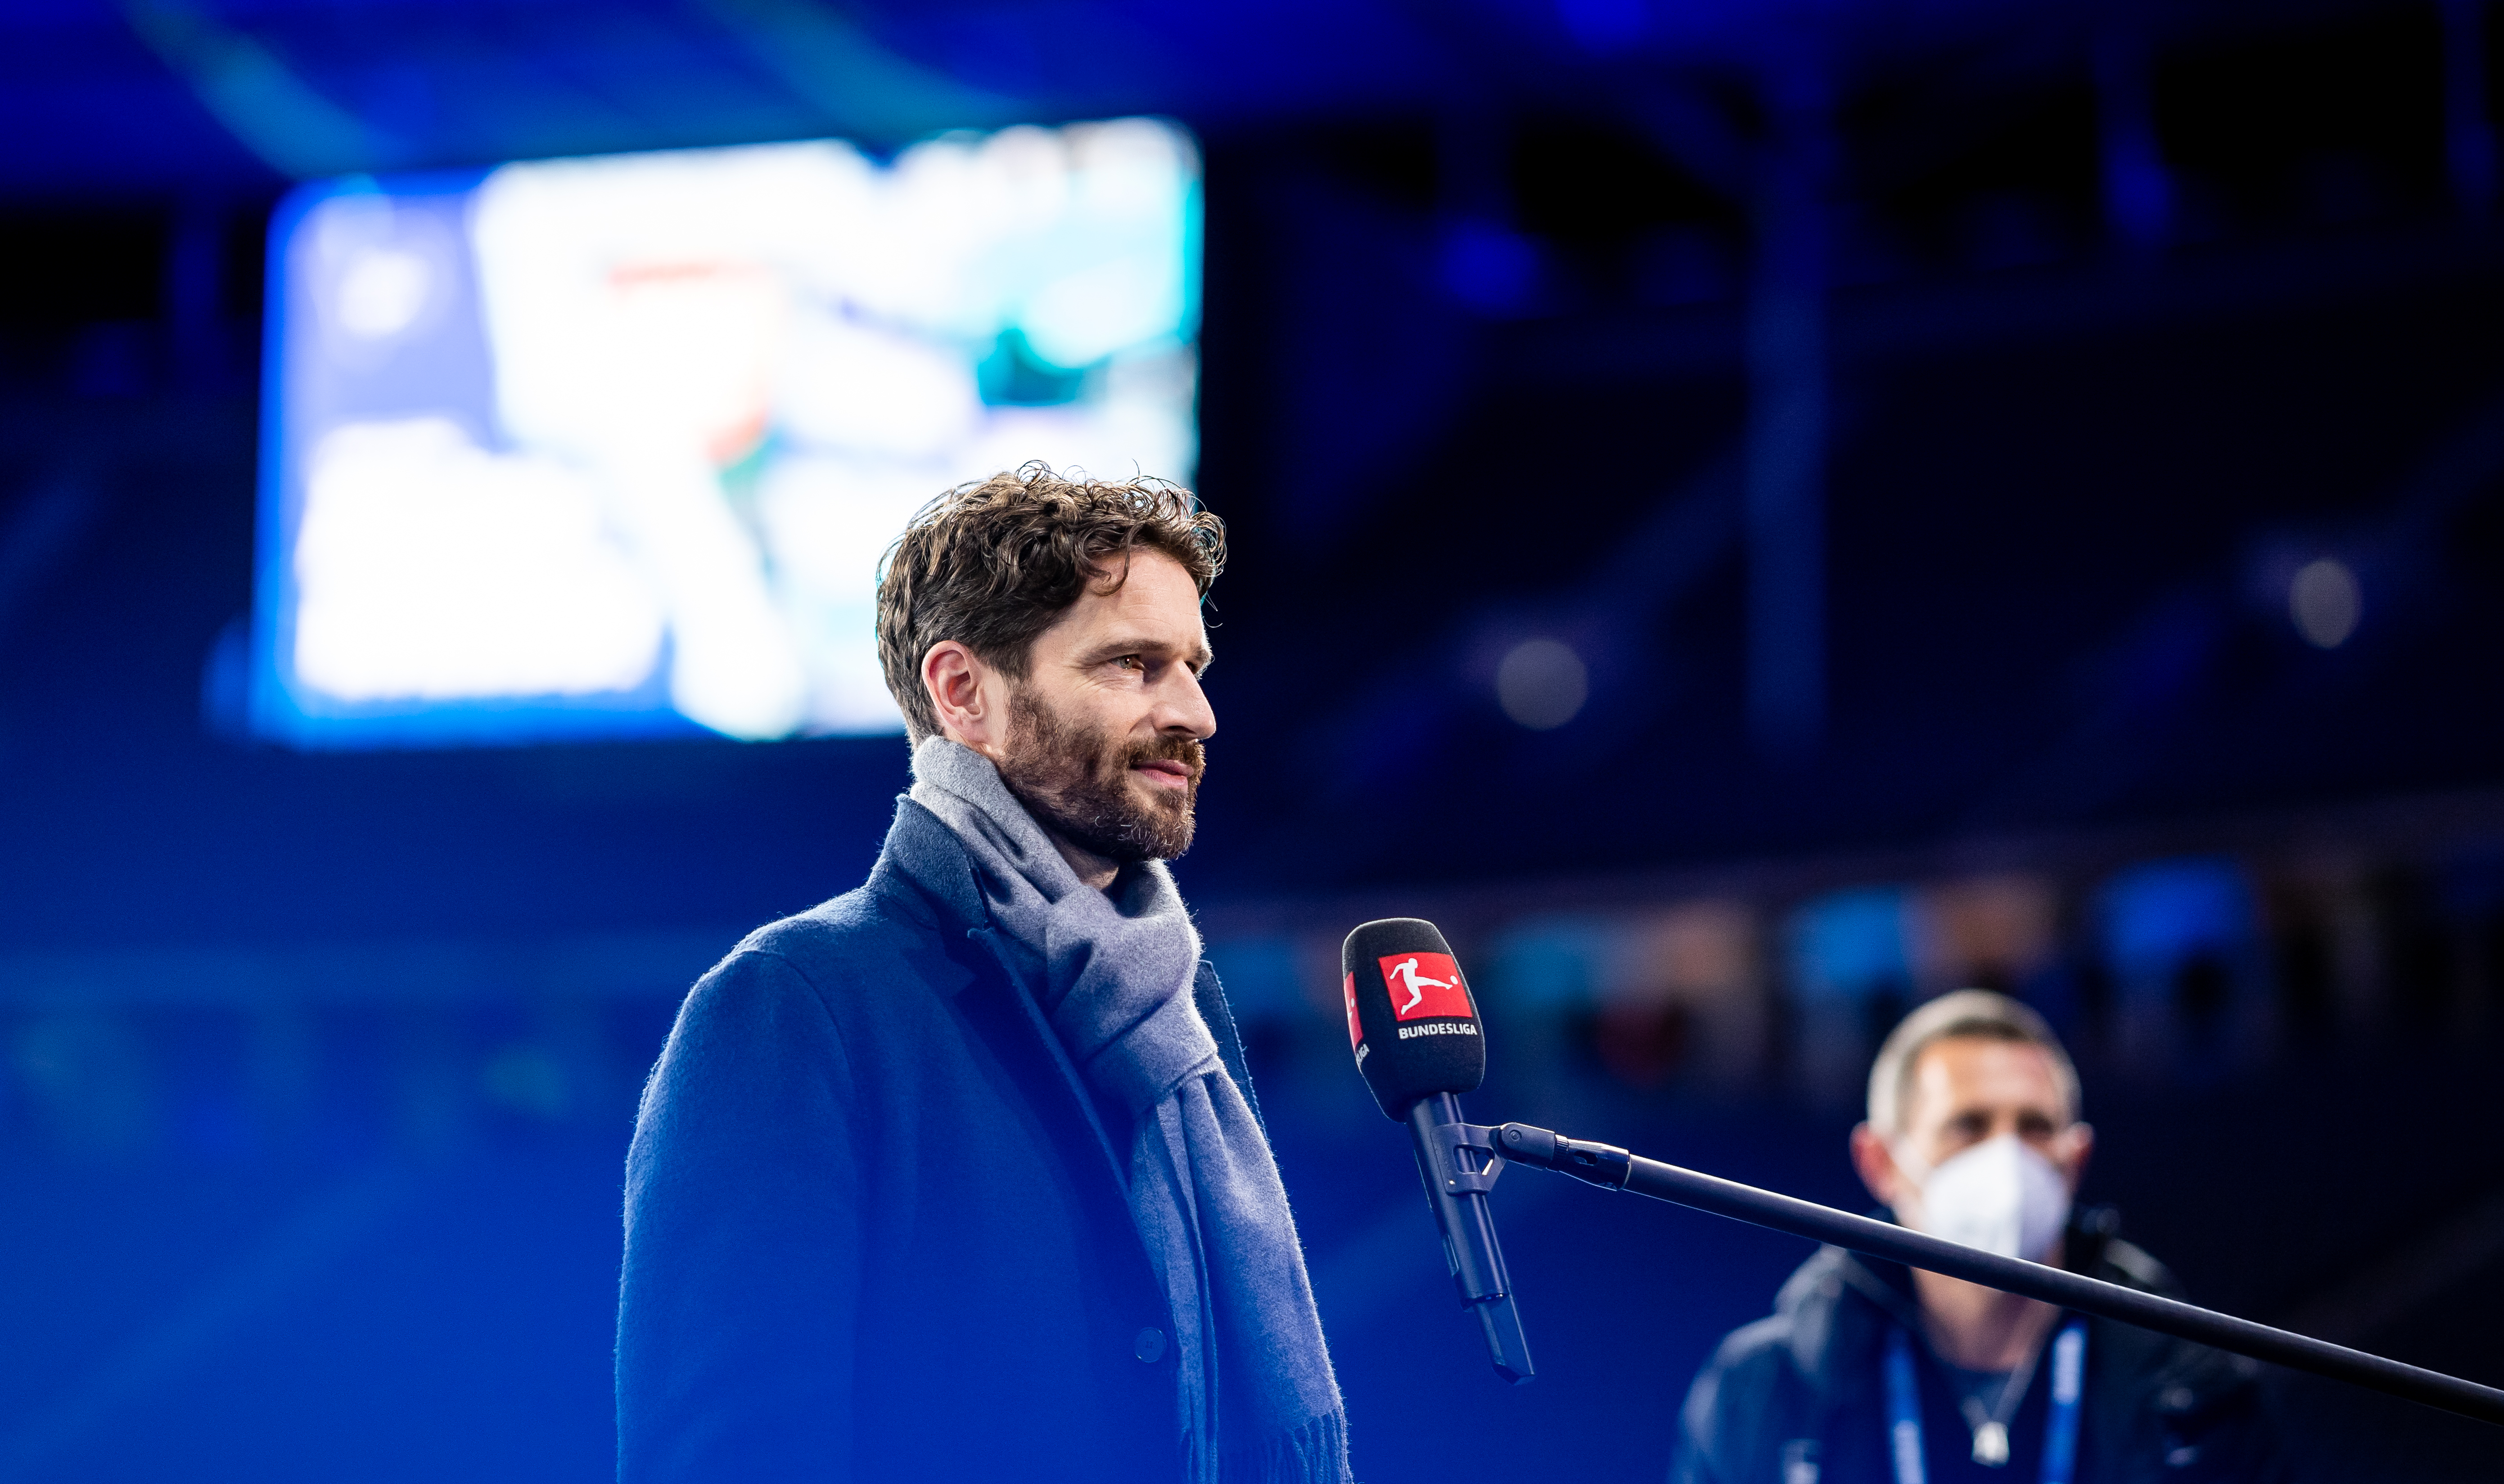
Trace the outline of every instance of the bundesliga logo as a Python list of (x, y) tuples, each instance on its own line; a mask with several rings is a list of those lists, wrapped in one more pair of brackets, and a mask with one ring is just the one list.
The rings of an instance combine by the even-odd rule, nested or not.
[[(1425, 1019), (1469, 1019), (1475, 1018), (1466, 987), (1454, 957), (1444, 953), (1419, 952), (1382, 956), (1378, 962), (1390, 994), (1396, 1022)], [(1406, 1039), (1411, 1032), (1404, 1026), (1401, 1034)]]

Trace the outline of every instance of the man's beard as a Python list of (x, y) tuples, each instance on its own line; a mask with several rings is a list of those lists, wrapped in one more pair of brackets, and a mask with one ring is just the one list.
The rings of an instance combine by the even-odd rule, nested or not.
[[(1125, 865), (1182, 856), (1194, 840), (1196, 795), (1204, 767), (1204, 750), (1197, 738), (1165, 734), (1140, 742), (1117, 742), (1102, 730), (1064, 719), (1022, 684), (1011, 695), (1007, 756), (998, 766), (1006, 785), (1046, 829), (1090, 853)], [(1153, 797), (1143, 799), (1130, 770), (1138, 765), (1159, 760), (1180, 762), (1188, 771), (1188, 783), (1178, 790), (1159, 787)]]

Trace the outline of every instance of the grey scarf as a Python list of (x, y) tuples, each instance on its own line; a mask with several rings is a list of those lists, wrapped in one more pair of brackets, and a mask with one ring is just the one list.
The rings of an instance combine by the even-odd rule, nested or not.
[(1285, 1192), (1268, 1143), (1193, 1002), (1200, 943), (1164, 863), (1125, 869), (1109, 893), (1086, 888), (986, 757), (936, 737), (916, 749), (911, 798), (947, 822), (963, 843), (1008, 951), (1068, 1053), (1099, 1093), (1131, 1115), (1129, 1193), (1131, 1215), (1165, 1284), (1176, 1332), (1184, 1476), (1192, 1484), (1346, 1484), (1348, 1473), (1341, 1404)]

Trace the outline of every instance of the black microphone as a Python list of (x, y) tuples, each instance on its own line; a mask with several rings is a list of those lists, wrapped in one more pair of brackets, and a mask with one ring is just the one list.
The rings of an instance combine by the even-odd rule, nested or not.
[(1433, 924), (1420, 919), (1397, 918), (1367, 922), (1351, 932), (1342, 949), (1343, 990), (1350, 1038), (1359, 1070), (1386, 1117), (1409, 1125), (1421, 1176), (1463, 1306), (1480, 1322), (1498, 1376), (1517, 1385), (1534, 1374), (1486, 1197), (1502, 1163), (1485, 1143), (1471, 1144), (1455, 1094), (1475, 1090), (1483, 1080), (1485, 1059), (1480, 1024), (1473, 997), (1446, 941)]

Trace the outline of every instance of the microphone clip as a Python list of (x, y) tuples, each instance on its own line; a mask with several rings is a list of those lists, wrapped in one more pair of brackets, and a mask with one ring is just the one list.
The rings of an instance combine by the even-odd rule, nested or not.
[(1625, 1190), (1632, 1177), (1632, 1156), (1624, 1149), (1589, 1141), (1572, 1139), (1533, 1125), (1511, 1122), (1487, 1131), (1512, 1159), (1566, 1174), (1608, 1190)]
[(1496, 1142), (1497, 1127), (1456, 1122), (1434, 1123), (1427, 1130), (1426, 1148), (1434, 1178), (1446, 1194), (1489, 1194), (1507, 1162)]

